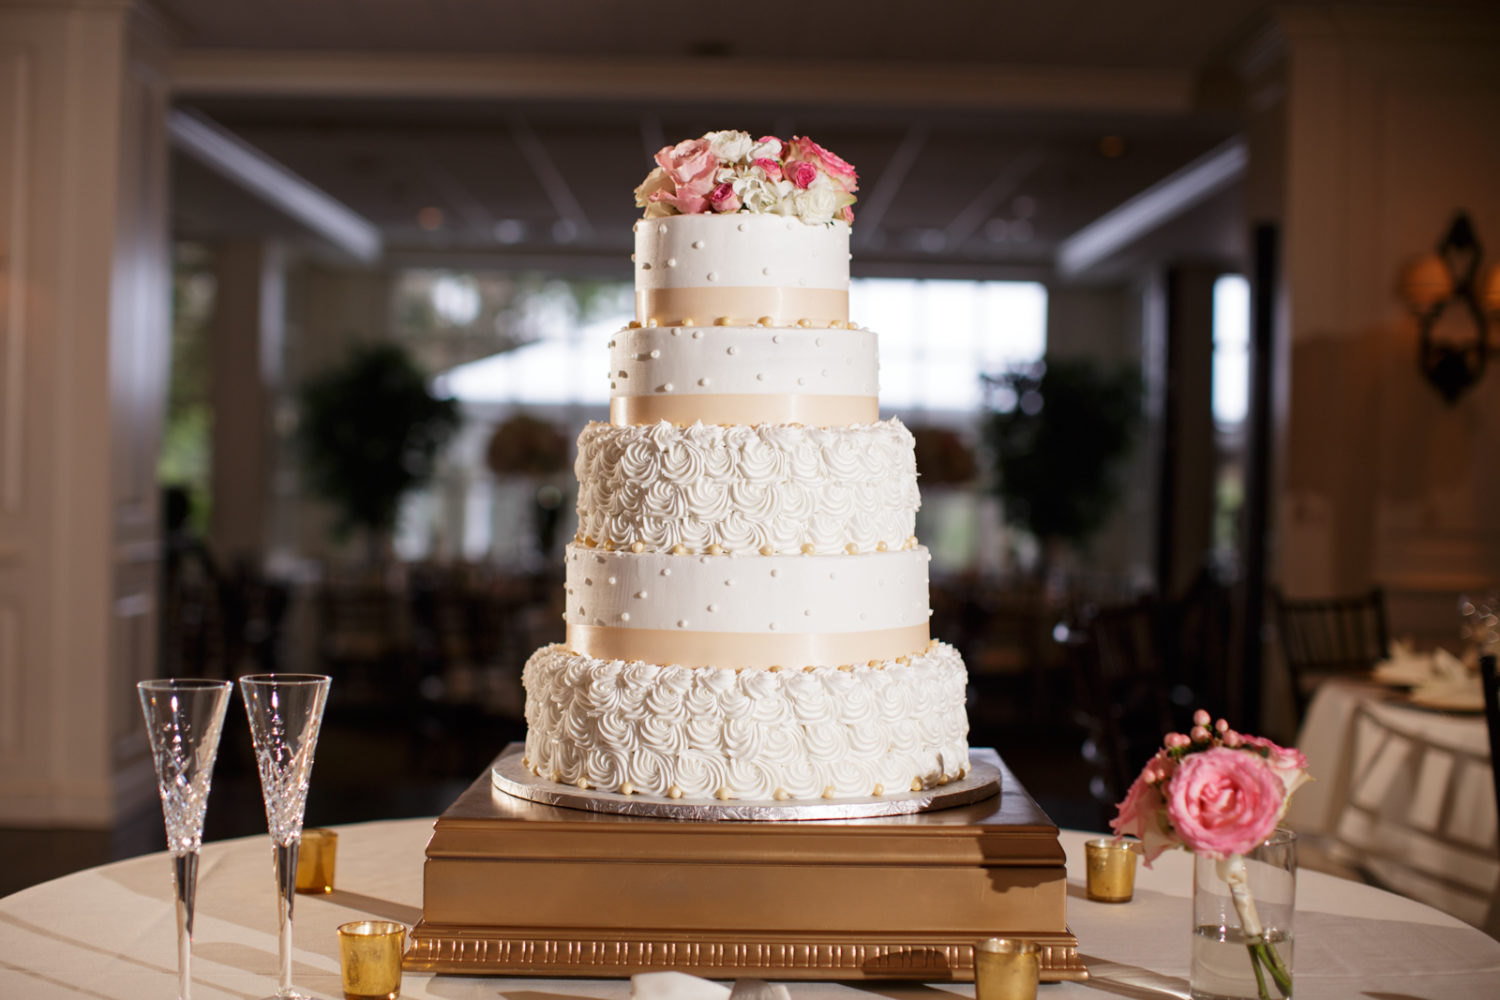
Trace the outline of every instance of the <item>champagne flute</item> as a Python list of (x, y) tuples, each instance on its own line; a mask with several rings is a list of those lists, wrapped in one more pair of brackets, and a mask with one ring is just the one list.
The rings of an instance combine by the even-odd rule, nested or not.
[(178, 1000), (191, 1000), (191, 953), (198, 865), (210, 783), (232, 685), (229, 681), (182, 679), (159, 679), (138, 682), (137, 688), (153, 753), (169, 851), (172, 857), (178, 952)]
[(240, 677), (240, 687), (249, 721), (273, 851), (273, 862), (278, 894), (279, 958), (278, 1000), (299, 1000), (304, 996), (292, 988), (292, 920), (298, 855), (310, 775), (319, 731), (331, 680), (328, 676), (305, 674), (265, 674)]

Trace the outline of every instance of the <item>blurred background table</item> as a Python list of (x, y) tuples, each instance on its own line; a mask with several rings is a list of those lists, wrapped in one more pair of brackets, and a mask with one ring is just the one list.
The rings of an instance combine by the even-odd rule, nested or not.
[[(0, 996), (41, 1000), (86, 997), (126, 1000), (169, 997), (175, 990), (175, 947), (168, 860), (160, 853), (102, 866), (42, 884), (0, 900)], [(1305, 870), (1299, 880), (1296, 963), (1298, 1000), (1352, 997), (1374, 989), (1380, 995), (1454, 1000), (1492, 996), (1500, 969), (1500, 942), (1428, 906), (1358, 883)], [(1046, 987), (1046, 1000), (1102, 995), (1184, 997), (1188, 989), (1191, 857), (1172, 852), (1139, 873), (1134, 902), (1122, 905), (1091, 902), (1084, 898), (1083, 833), (1063, 831), (1069, 874), (1069, 919), (1094, 978), (1090, 982)], [(340, 827), (337, 890), (328, 896), (301, 896), (297, 902), (294, 983), (320, 996), (339, 996), (336, 925), (371, 916), (413, 924), (420, 916), (423, 849), (433, 821), (417, 818)], [(264, 836), (206, 844), (199, 883), (193, 994), (200, 1000), (259, 997), (274, 988), (276, 907)], [(553, 1000), (571, 997), (627, 1000), (629, 981), (455, 977), (407, 974), (402, 991), (407, 998)], [(932, 997), (928, 985), (792, 984), (795, 1000), (867, 997)], [(942, 992), (972, 997), (968, 984), (934, 984)]]
[(1477, 925), (1483, 925), (1500, 870), (1495, 796), (1487, 730), (1484, 715), (1434, 711), (1414, 706), (1390, 688), (1364, 681), (1331, 678), (1317, 687), (1297, 741), (1316, 778), (1293, 797), (1286, 822), (1306, 838), (1309, 848), (1325, 850), (1329, 859), (1356, 869), (1395, 890)]

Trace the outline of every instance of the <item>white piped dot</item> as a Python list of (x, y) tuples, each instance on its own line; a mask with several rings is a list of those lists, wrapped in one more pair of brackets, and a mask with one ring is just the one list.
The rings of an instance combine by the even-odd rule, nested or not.
[(726, 578), (724, 581), (724, 585), (727, 587), (733, 586), (734, 584), (733, 578)]
[(671, 336), (676, 337), (680, 337), (682, 332), (681, 328), (677, 327), (673, 327), (671, 330)]
[(698, 385), (702, 387), (706, 387), (710, 385), (710, 379), (706, 377), (703, 377), (698, 380)]
[(776, 631), (778, 627), (776, 622), (770, 622), (768, 628), (772, 631)]
[(778, 344), (782, 343), (783, 339), (782, 334), (775, 334), (772, 338), (773, 344)]
[(804, 609), (804, 616), (809, 617), (813, 614), (811, 609)]
[(646, 599), (648, 596), (648, 592), (644, 590), (640, 590), (634, 595), (636, 599)]
[(630, 621), (630, 614), (627, 612), (621, 612), (619, 615), (619, 620), (624, 621)]
[(668, 268), (675, 268), (678, 262), (676, 258), (668, 258), (667, 263)]
[(607, 583), (610, 585), (614, 585), (617, 583), (617, 579), (614, 575), (607, 578)]
[(770, 276), (772, 270), (768, 267), (763, 267), (762, 272), (763, 276)]
[(737, 227), (738, 232), (747, 232), (747, 224), (742, 222)]
[(802, 386), (806, 384), (806, 379), (803, 377), (799, 377), (795, 380), (797, 385)]
[(671, 574), (671, 569), (665, 567), (660, 571), (660, 575), (664, 577), (669, 577)]
[(732, 356), (737, 354), (737, 347), (731, 346), (726, 349), (726, 353)]
[(703, 330), (694, 330), (692, 333), (692, 338), (696, 340), (698, 339), (702, 339), (703, 335)]
[(779, 572), (777, 569), (771, 569), (769, 575), (774, 578), (779, 576)]
[(757, 373), (756, 380), (760, 382), (765, 382), (765, 373)]
[(662, 391), (669, 393), (674, 391), (674, 387), (673, 383), (668, 382), (663, 384)]
[(826, 369), (822, 369), (820, 373), (822, 377), (829, 377), (830, 373), (828, 369), (824, 368)]
[(708, 272), (706, 277), (708, 281), (713, 282), (718, 281), (718, 276), (717, 272)]
[(679, 619), (677, 622), (677, 628), (686, 628), (688, 623), (686, 619)]
[(666, 234), (670, 228), (666, 224), (659, 224), (658, 229), (659, 234)]
[(799, 286), (807, 286), (807, 279), (804, 277), (799, 277), (798, 282)]
[(823, 347), (823, 342), (822, 338), (815, 338), (814, 342), (816, 347)]
[(659, 359), (661, 355), (660, 349), (654, 349), (649, 352), (649, 357), (652, 359)]
[(708, 612), (713, 613), (717, 611), (717, 607), (716, 604), (709, 604), (706, 609)]
[(703, 249), (705, 245), (704, 241), (700, 239), (692, 242), (691, 247), (695, 249)]

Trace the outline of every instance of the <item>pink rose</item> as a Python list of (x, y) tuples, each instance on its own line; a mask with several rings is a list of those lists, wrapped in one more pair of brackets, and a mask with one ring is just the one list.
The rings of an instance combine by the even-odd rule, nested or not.
[(713, 211), (719, 213), (726, 213), (738, 211), (741, 206), (741, 202), (734, 190), (731, 182), (724, 182), (714, 189), (710, 196), (709, 201)]
[(664, 147), (656, 155), (655, 160), (673, 182), (675, 188), (671, 192), (660, 190), (650, 194), (650, 200), (666, 202), (673, 205), (685, 215), (705, 212), (709, 206), (708, 196), (714, 187), (714, 175), (718, 168), (718, 160), (713, 156), (708, 139), (684, 140), (675, 146)]
[(1181, 842), (1192, 852), (1215, 859), (1245, 853), (1264, 841), (1275, 828), (1286, 804), (1284, 785), (1265, 760), (1257, 755), (1219, 746), (1183, 757), (1166, 789), (1166, 815)]
[(1148, 867), (1162, 853), (1169, 848), (1179, 846), (1179, 843), (1166, 826), (1162, 795), (1158, 786), (1149, 782), (1144, 774), (1137, 778), (1128, 791), (1125, 800), (1118, 805), (1118, 815), (1109, 823), (1117, 838), (1128, 835), (1136, 837), (1142, 842), (1144, 861)]
[(758, 158), (753, 161), (754, 165), (760, 168), (765, 174), (768, 180), (773, 182), (777, 182), (783, 179), (783, 174), (781, 165), (778, 161), (768, 158)]
[(1240, 746), (1251, 748), (1253, 752), (1264, 752), (1266, 761), (1277, 777), (1281, 780), (1284, 790), (1284, 794), (1287, 799), (1304, 783), (1310, 779), (1307, 759), (1301, 751), (1294, 748), (1285, 748), (1264, 737), (1239, 735)]
[(857, 187), (857, 173), (852, 165), (807, 137), (794, 137), (789, 144), (786, 158), (789, 163), (797, 161), (809, 161), (814, 163), (830, 176), (842, 191), (853, 194)]
[(787, 168), (789, 177), (797, 188), (805, 190), (815, 181), (818, 175), (818, 170), (811, 162), (803, 161), (793, 164), (789, 163)]

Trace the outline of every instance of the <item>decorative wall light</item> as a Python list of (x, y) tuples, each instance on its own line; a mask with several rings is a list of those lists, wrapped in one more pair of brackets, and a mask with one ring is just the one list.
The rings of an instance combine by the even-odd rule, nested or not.
[[(1459, 211), (1435, 251), (1412, 262), (1401, 275), (1400, 296), (1417, 320), (1419, 329), (1419, 368), (1448, 403), (1453, 403), (1483, 375), (1489, 351), (1489, 316), (1500, 315), (1500, 266), (1490, 271), (1481, 287), (1478, 277), (1483, 252), (1467, 213)], [(1450, 307), (1460, 312), (1457, 324), (1449, 324), (1441, 339), (1434, 335), (1438, 321)]]

